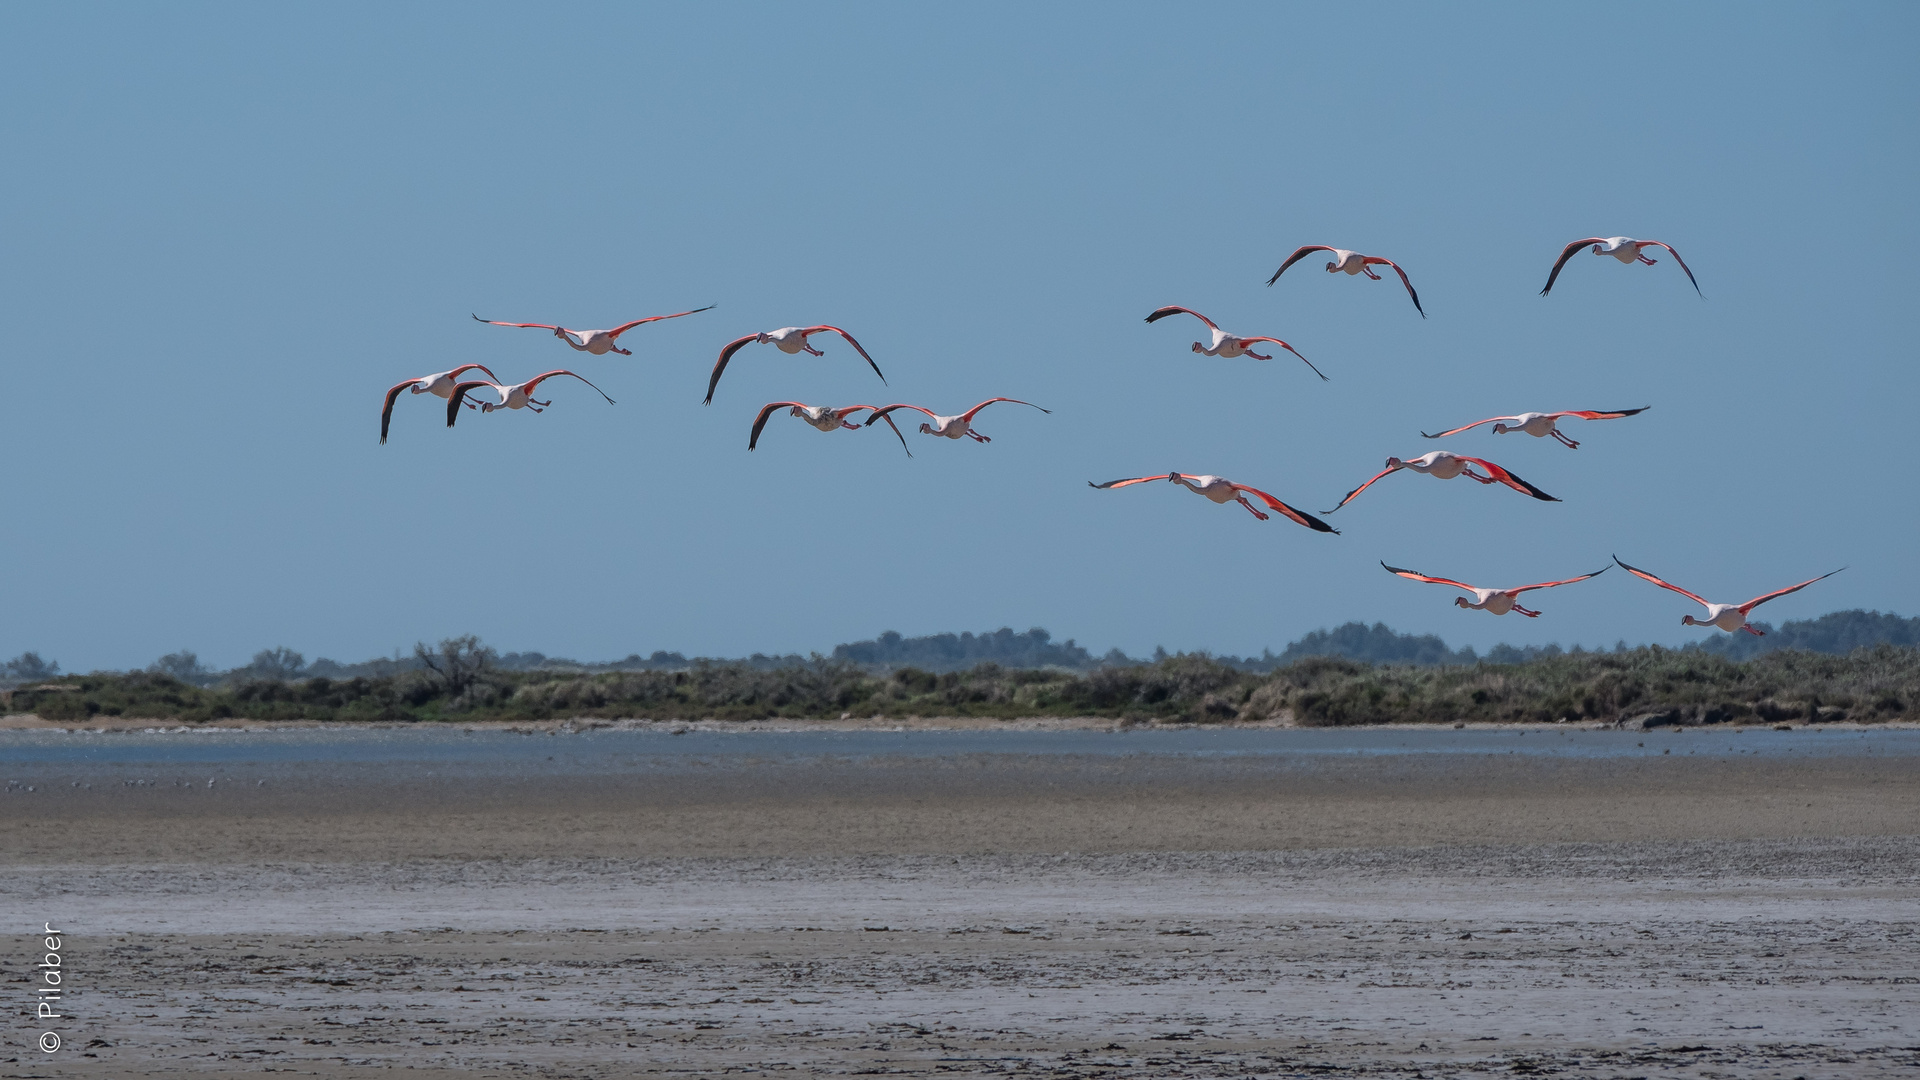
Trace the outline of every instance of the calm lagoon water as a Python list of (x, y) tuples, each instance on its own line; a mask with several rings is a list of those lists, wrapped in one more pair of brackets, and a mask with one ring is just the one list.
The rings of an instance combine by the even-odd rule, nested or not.
[(1872, 755), (1920, 757), (1920, 730), (1716, 729), (1628, 731), (1347, 729), (1062, 731), (901, 731), (729, 732), (599, 731), (554, 735), (423, 727), (415, 729), (349, 730), (118, 732), (0, 731), (0, 766), (253, 764), (283, 766), (352, 764), (539, 767), (572, 772), (616, 772), (636, 768), (697, 767), (702, 761), (801, 761), (808, 758), (931, 758), (968, 755), (1069, 756), (1268, 757), (1347, 755), (1529, 755), (1575, 758), (1675, 755), (1798, 757)]

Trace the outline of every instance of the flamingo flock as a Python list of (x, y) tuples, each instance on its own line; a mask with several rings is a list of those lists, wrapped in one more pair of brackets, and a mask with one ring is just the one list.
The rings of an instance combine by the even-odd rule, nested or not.
[[(1541, 502), (1562, 502), (1506, 467), (1479, 457), (1437, 450), (1410, 458), (1388, 457), (1383, 469), (1347, 493), (1332, 510), (1310, 514), (1261, 489), (1211, 474), (1172, 472), (1087, 484), (1095, 490), (1116, 490), (1157, 481), (1172, 482), (1219, 505), (1237, 503), (1262, 523), (1275, 514), (1319, 534), (1341, 535), (1324, 520), (1382, 479), (1403, 470), (1447, 480), (1465, 476), (1482, 486), (1502, 486)], [(384, 393), (380, 418), (380, 444), (388, 442), (394, 408), (401, 395), (431, 395), (445, 401), (446, 427), (454, 428), (463, 408), (483, 414), (519, 410), (541, 413), (555, 403), (535, 397), (542, 383), (562, 376), (583, 382), (611, 405), (615, 400), (583, 374), (565, 368), (549, 370), (517, 383), (504, 383), (485, 364), (465, 363), (444, 371), (402, 380)], [(914, 456), (892, 414), (905, 409), (927, 416), (917, 430), (926, 435), (984, 444), (993, 441), (972, 426), (982, 410), (999, 403), (1019, 404), (1050, 415), (1050, 409), (1015, 397), (994, 396), (951, 416), (919, 404), (825, 406), (784, 399), (763, 404), (753, 418), (746, 449), (755, 450), (772, 416), (780, 410), (822, 432), (861, 431), (884, 421), (910, 459)], [(887, 384), (878, 362), (847, 329), (824, 323), (744, 334), (722, 345), (710, 373), (703, 405), (710, 405), (728, 364), (749, 345), (770, 344), (789, 356), (826, 356), (810, 339), (817, 335), (836, 335)], [(1494, 435), (1520, 432), (1577, 450), (1581, 444), (1559, 429), (1562, 422), (1624, 419), (1648, 412), (1649, 406), (1612, 410), (1529, 411), (1491, 417), (1421, 437), (1442, 440), (1491, 424)], [(1400, 578), (1458, 589), (1455, 604), (1464, 609), (1537, 618), (1543, 614), (1520, 603), (1521, 594), (1588, 581), (1610, 569), (1510, 588), (1485, 588), (1390, 565), (1383, 560), (1380, 566)], [(1329, 377), (1287, 341), (1270, 335), (1240, 336), (1223, 331), (1211, 318), (1190, 307), (1167, 304), (1146, 315), (1148, 325), (1175, 315), (1191, 315), (1207, 327), (1208, 340), (1191, 343), (1193, 353), (1215, 358), (1273, 360), (1275, 351), (1257, 351), (1263, 343), (1291, 353), (1324, 382)], [(1704, 605), (1706, 618), (1685, 614), (1682, 624), (1761, 635), (1747, 619), (1756, 607), (1832, 576), (1837, 570), (1738, 604), (1717, 604), (1614, 557), (1614, 563), (1632, 575)], [(1563, 245), (1540, 294), (1548, 295), (1571, 259), (1584, 250), (1628, 265), (1657, 265), (1644, 249), (1659, 248), (1672, 258), (1702, 298), (1697, 280), (1677, 251), (1665, 242), (1618, 236), (1582, 238)], [(634, 355), (618, 343), (622, 335), (641, 326), (714, 310), (711, 306), (639, 318), (605, 330), (574, 329), (556, 324), (473, 319), (486, 325), (547, 330), (574, 351), (593, 357)], [(1326, 245), (1306, 244), (1295, 249), (1265, 283), (1272, 287), (1289, 269), (1317, 252), (1328, 252), (1325, 272), (1384, 281), (1374, 267), (1392, 268), (1421, 318), (1427, 317), (1409, 274), (1395, 260)], [(476, 370), (486, 377), (462, 381), (461, 376)]]

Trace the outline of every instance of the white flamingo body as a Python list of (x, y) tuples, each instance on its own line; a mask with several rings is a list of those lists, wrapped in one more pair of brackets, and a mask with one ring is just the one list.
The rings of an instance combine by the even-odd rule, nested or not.
[(1604, 572), (1607, 568), (1570, 579), (1539, 583), (1506, 589), (1491, 589), (1472, 586), (1458, 581), (1426, 575), (1415, 571), (1392, 567), (1382, 562), (1382, 566), (1393, 574), (1412, 580), (1446, 585), (1473, 593), (1474, 599), (1470, 601), (1465, 597), (1455, 597), (1455, 603), (1459, 607), (1486, 611), (1497, 616), (1514, 610), (1529, 618), (1538, 617), (1541, 613), (1518, 604), (1519, 595), (1527, 591), (1554, 587), (1586, 580)]
[(1567, 244), (1553, 266), (1546, 284), (1541, 291), (1541, 295), (1547, 295), (1567, 261), (1576, 253), (1584, 248), (1590, 248), (1593, 254), (1599, 256), (1611, 256), (1624, 264), (1631, 265), (1637, 262), (1646, 265), (1654, 265), (1657, 261), (1644, 255), (1643, 248), (1658, 247), (1667, 251), (1686, 274), (1698, 293), (1700, 292), (1697, 281), (1677, 251), (1663, 241), (1639, 240), (1623, 236), (1609, 237), (1588, 237)]
[(1421, 433), (1425, 438), (1441, 438), (1457, 434), (1485, 424), (1493, 424), (1493, 432), (1497, 434), (1519, 431), (1537, 437), (1552, 436), (1568, 448), (1577, 449), (1580, 444), (1557, 429), (1557, 421), (1570, 417), (1591, 420), (1623, 418), (1647, 411), (1647, 407), (1625, 410), (1599, 411), (1524, 412), (1520, 414), (1490, 418), (1436, 434)]
[(865, 423), (869, 426), (883, 419), (890, 419), (891, 412), (904, 408), (921, 412), (931, 418), (932, 423), (923, 422), (918, 429), (923, 433), (953, 439), (969, 438), (982, 443), (991, 442), (990, 438), (971, 429), (971, 421), (982, 409), (996, 402), (1007, 402), (1027, 405), (1046, 413), (1051, 411), (1028, 402), (1005, 397), (996, 397), (983, 402), (961, 414), (950, 416), (942, 415), (920, 406), (905, 404), (894, 404), (878, 409)]
[(1381, 275), (1374, 273), (1371, 267), (1381, 265), (1392, 267), (1399, 276), (1418, 312), (1424, 317), (1424, 312), (1416, 292), (1404, 270), (1390, 259), (1367, 255), (1354, 251), (1321, 245), (1306, 245), (1296, 250), (1276, 271), (1267, 284), (1271, 287), (1286, 270), (1315, 251), (1326, 251), (1334, 258), (1324, 267), (1328, 273), (1340, 272), (1352, 276), (1364, 275), (1373, 280), (1383, 280)]
[(454, 395), (459, 375), (467, 371), (476, 369), (486, 372), (490, 379), (494, 377), (492, 372), (482, 364), (462, 364), (453, 369), (401, 382), (392, 387), (385, 396), (381, 418), (381, 432), (380, 441), (383, 445), (387, 441), (391, 414), (397, 396), (405, 389), (413, 395), (428, 394), (450, 400)]
[(549, 324), (527, 324), (479, 319), (478, 315), (473, 315), (474, 320), (493, 325), (521, 328), (534, 328), (547, 329), (571, 348), (597, 356), (612, 352), (631, 357), (631, 351), (618, 346), (617, 341), (621, 335), (635, 327), (657, 321), (676, 318), (712, 309), (713, 304), (703, 308), (635, 320), (615, 328), (600, 330), (576, 330)]
[(1325, 381), (1326, 376), (1289, 344), (1278, 338), (1263, 336), (1243, 337), (1225, 332), (1209, 318), (1191, 309), (1175, 305), (1158, 308), (1145, 319), (1149, 324), (1173, 314), (1189, 314), (1201, 320), (1210, 329), (1211, 345), (1193, 342), (1191, 348), (1193, 352), (1208, 356), (1231, 359), (1247, 356), (1260, 360), (1271, 360), (1273, 356), (1255, 351), (1251, 346), (1260, 342), (1271, 342), (1292, 353)]
[(1759, 606), (1775, 598), (1795, 592), (1841, 571), (1837, 570), (1820, 576), (1758, 597), (1739, 605), (1714, 603), (1664, 580), (1649, 572), (1635, 568), (1619, 560), (1615, 555), (1615, 562), (1635, 576), (1661, 587), (1688, 597), (1703, 605), (1707, 611), (1706, 619), (1699, 619), (1690, 614), (1683, 616), (1681, 624), (1691, 626), (1713, 626), (1727, 632), (1745, 631), (1756, 636), (1764, 636), (1764, 632), (1753, 627), (1749, 622), (1750, 613)]

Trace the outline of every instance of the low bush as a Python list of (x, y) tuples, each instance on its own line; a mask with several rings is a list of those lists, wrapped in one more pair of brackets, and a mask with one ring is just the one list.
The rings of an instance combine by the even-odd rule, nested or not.
[(578, 717), (730, 720), (931, 716), (1019, 717), (1084, 715), (1166, 722), (1226, 722), (1288, 717), (1306, 727), (1384, 723), (1619, 721), (1658, 715), (1663, 723), (1694, 723), (1920, 719), (1920, 648), (1883, 645), (1841, 656), (1784, 650), (1741, 661), (1700, 651), (1647, 648), (1607, 653), (1563, 653), (1512, 664), (1483, 662), (1448, 666), (1377, 665), (1331, 657), (1310, 657), (1259, 674), (1196, 655), (1182, 655), (1147, 664), (1098, 668), (1083, 674), (1060, 669), (1007, 669), (991, 662), (942, 674), (906, 667), (882, 676), (830, 658), (766, 668), (743, 663), (697, 663), (687, 669), (601, 672), (501, 670), (483, 663), (375, 677), (246, 680), (204, 688), (157, 671), (73, 676), (15, 689), (10, 709), (65, 722), (100, 715), (192, 722), (228, 717), (265, 720), (530, 720)]

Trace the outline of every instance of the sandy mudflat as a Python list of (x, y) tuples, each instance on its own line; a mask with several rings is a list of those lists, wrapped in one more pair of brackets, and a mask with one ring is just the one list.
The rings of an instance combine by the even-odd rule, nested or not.
[(1019, 756), (693, 761), (667, 769), (564, 775), (358, 763), (202, 773), (168, 765), (10, 765), (0, 808), (0, 909), (25, 957), (43, 920), (66, 929), (73, 995), (56, 1056), (27, 1048), (40, 1029), (16, 1019), (0, 1061), (3, 1075), (112, 1076), (209, 1074), (593, 1076), (670, 1075), (1421, 1076), (1920, 1076), (1920, 757), (1861, 755), (1796, 759), (1682, 756), (1585, 759), (1445, 755), (1300, 758)]

